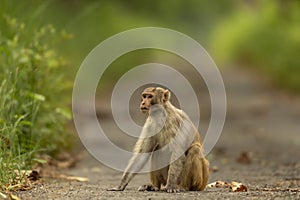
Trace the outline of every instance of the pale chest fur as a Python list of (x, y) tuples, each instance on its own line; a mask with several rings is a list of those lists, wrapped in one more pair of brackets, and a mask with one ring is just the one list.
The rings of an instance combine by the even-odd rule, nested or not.
[(170, 143), (170, 140), (172, 140), (178, 132), (181, 124), (179, 123), (182, 122), (182, 117), (181, 112), (177, 112), (177, 113), (170, 115), (167, 114), (166, 119), (164, 123), (163, 128), (155, 135), (158, 147), (159, 148), (161, 148), (165, 146)]

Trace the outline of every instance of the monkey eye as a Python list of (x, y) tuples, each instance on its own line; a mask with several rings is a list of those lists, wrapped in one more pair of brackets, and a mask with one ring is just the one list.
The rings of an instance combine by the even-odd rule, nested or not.
[(143, 93), (142, 98), (153, 98), (153, 95), (149, 94), (144, 94)]

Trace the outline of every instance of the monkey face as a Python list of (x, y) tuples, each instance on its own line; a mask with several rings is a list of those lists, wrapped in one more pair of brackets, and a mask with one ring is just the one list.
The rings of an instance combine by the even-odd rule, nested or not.
[(143, 92), (145, 93), (142, 94), (141, 105), (140, 103), (140, 108), (143, 113), (148, 113), (150, 109), (150, 106), (153, 105), (154, 94), (150, 93)]
[(168, 101), (169, 101), (170, 95), (169, 91), (159, 87), (155, 88), (156, 87), (151, 87), (147, 88), (143, 91), (141, 101), (140, 108), (143, 113), (149, 113), (150, 107), (153, 105), (158, 104), (162, 105)]

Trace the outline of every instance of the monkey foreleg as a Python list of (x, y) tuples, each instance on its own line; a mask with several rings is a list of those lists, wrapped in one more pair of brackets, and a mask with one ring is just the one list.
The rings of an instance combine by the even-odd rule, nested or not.
[(109, 191), (123, 191), (126, 187), (128, 184), (136, 174), (137, 173), (143, 168), (150, 156), (150, 154), (138, 153), (134, 155), (129, 162), (129, 163), (124, 173), (123, 174), (120, 185), (117, 187), (110, 189), (107, 190)]
[(125, 189), (129, 182), (129, 178), (128, 180), (129, 175), (134, 176), (129, 173), (125, 171), (122, 177), (120, 185), (117, 187), (112, 188), (107, 190), (108, 191), (123, 191)]

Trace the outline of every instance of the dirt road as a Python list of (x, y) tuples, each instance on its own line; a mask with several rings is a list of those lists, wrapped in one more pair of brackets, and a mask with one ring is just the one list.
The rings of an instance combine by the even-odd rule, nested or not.
[[(80, 182), (57, 179), (49, 179), (32, 190), (16, 193), (23, 199), (130, 199), (256, 199), (300, 199), (300, 98), (273, 88), (267, 81), (253, 73), (237, 68), (223, 69), (222, 73), (226, 89), (228, 102), (226, 123), (221, 136), (216, 146), (208, 156), (211, 166), (216, 171), (211, 173), (210, 182), (220, 180), (229, 182), (233, 180), (244, 183), (249, 188), (249, 192), (232, 192), (227, 188), (209, 188), (201, 192), (185, 192), (173, 194), (158, 192), (136, 192), (139, 185), (149, 182), (147, 174), (137, 175), (124, 192), (110, 192), (105, 189), (118, 185), (122, 173), (104, 166), (84, 151), (83, 158), (76, 167), (65, 172), (70, 175), (90, 178), (88, 182)], [(199, 130), (205, 130), (209, 121), (209, 112), (205, 105), (208, 98), (206, 94), (199, 94), (202, 98), (203, 117)], [(100, 121), (112, 134), (120, 131), (115, 126), (112, 119), (108, 116)], [(112, 135), (112, 139), (122, 147), (131, 149), (135, 140), (127, 141)], [(100, 110), (106, 106), (98, 105)], [(197, 83), (193, 84), (197, 88)]]

